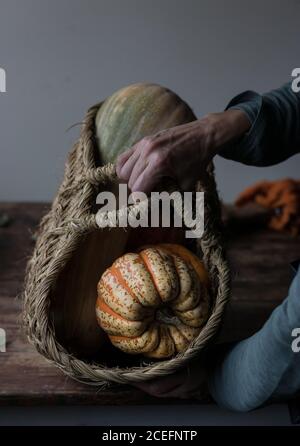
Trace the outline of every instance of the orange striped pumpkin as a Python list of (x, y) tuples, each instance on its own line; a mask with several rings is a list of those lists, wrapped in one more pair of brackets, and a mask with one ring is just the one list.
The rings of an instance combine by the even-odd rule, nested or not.
[(172, 244), (161, 244), (153, 246), (146, 247), (137, 253), (127, 253), (115, 261), (112, 266), (104, 272), (98, 284), (98, 296), (96, 306), (96, 314), (99, 325), (107, 332), (112, 344), (125, 352), (132, 354), (140, 354), (152, 358), (167, 358), (186, 349), (191, 341), (197, 336), (208, 318), (209, 310), (208, 277), (203, 264), (198, 258), (183, 246)]

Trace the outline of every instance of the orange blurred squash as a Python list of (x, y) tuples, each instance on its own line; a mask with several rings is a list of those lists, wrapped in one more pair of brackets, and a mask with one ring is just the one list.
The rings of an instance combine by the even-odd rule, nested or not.
[(137, 253), (126, 253), (115, 261), (112, 266), (104, 272), (98, 284), (98, 296), (96, 306), (96, 314), (98, 323), (108, 335), (112, 344), (125, 352), (132, 354), (140, 354), (152, 358), (168, 358), (186, 349), (191, 341), (196, 338), (209, 316), (208, 276), (203, 264), (195, 255), (181, 245), (171, 244), (160, 244), (143, 248)]

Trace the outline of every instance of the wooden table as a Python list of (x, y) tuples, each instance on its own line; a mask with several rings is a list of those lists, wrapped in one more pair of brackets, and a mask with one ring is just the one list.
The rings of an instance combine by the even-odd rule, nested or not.
[[(0, 228), (0, 328), (5, 329), (7, 338), (6, 353), (0, 353), (0, 405), (65, 404), (97, 404), (101, 405), (140, 404), (170, 404), (170, 400), (152, 398), (137, 390), (130, 388), (121, 388), (98, 392), (93, 388), (76, 382), (65, 376), (36, 352), (28, 343), (21, 327), (21, 312), (22, 302), (18, 297), (21, 293), (26, 261), (34, 246), (32, 234), (39, 220), (49, 207), (47, 204), (29, 203), (0, 204), (0, 214), (5, 211), (11, 218), (11, 223), (6, 227)], [(244, 338), (259, 329), (277, 304), (286, 296), (292, 273), (289, 263), (300, 256), (300, 238), (295, 238), (259, 229), (253, 224), (249, 224), (250, 220), (242, 216), (230, 218), (228, 229), (228, 250), (233, 276), (232, 300), (229, 306), (219, 338), (220, 342)]]

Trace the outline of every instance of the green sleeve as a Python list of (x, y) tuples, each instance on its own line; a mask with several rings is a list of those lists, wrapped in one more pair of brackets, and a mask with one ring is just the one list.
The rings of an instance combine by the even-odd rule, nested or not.
[(295, 93), (292, 89), (292, 84), (288, 83), (282, 87), (263, 95), (251, 91), (247, 91), (235, 97), (229, 104), (227, 109), (238, 109), (244, 111), (247, 115), (252, 125), (248, 133), (240, 140), (223, 148), (220, 154), (222, 157), (240, 162), (244, 164), (256, 166), (269, 166), (279, 163), (300, 152), (300, 93)]

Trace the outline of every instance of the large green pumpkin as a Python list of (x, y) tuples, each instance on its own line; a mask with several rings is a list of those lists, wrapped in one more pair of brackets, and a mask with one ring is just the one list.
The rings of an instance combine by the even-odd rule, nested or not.
[(105, 100), (98, 112), (96, 118), (96, 130), (98, 146), (102, 163), (114, 162), (120, 153), (122, 153), (144, 137), (155, 133), (161, 130), (172, 127), (192, 121), (196, 119), (195, 115), (191, 109), (180, 97), (170, 90), (155, 84), (145, 83), (138, 83), (126, 87), (119, 90)]

